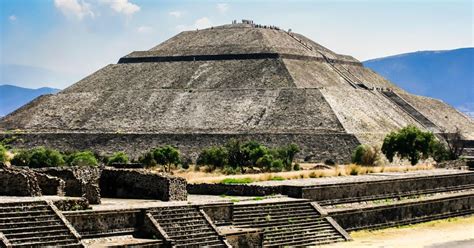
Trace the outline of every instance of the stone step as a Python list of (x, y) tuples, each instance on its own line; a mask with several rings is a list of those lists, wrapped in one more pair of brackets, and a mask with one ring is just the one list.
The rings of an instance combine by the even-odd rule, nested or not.
[(51, 219), (49, 218), (50, 217), (42, 219), (40, 218), (36, 220), (35, 219), (31, 219), (27, 221), (23, 221), (19, 220), (7, 223), (0, 223), (0, 231), (3, 230), (11, 228), (20, 228), (26, 226), (32, 226), (40, 224), (43, 225), (47, 225), (62, 224), (62, 222), (58, 219)]
[(0, 220), (5, 218), (16, 217), (24, 217), (40, 215), (45, 214), (50, 214), (51, 212), (51, 211), (47, 209), (44, 209), (40, 210), (23, 211), (19, 212), (0, 212)]
[(43, 206), (48, 207), (48, 204), (44, 201), (25, 201), (23, 202), (12, 202), (0, 203), (0, 209), (2, 209), (4, 207), (16, 207), (18, 208), (26, 206), (26, 207), (35, 206)]
[(40, 231), (36, 229), (34, 231), (26, 232), (13, 233), (9, 233), (8, 236), (9, 239), (16, 238), (28, 237), (41, 236), (52, 236), (60, 234), (69, 234), (69, 230), (64, 229), (50, 230), (46, 230)]
[(193, 217), (187, 218), (189, 217), (182, 217), (184, 218), (174, 219), (165, 219), (155, 218), (161, 225), (162, 223), (166, 225), (169, 224), (175, 224), (192, 223), (196, 223), (205, 222), (205, 220), (200, 218)]
[(292, 223), (304, 221), (314, 221), (321, 217), (317, 216), (292, 216), (276, 218), (272, 219), (273, 218), (266, 218), (266, 216), (261, 216), (263, 217), (256, 218), (242, 219), (236, 220), (232, 222), (233, 224), (238, 226), (245, 225), (251, 225), (263, 223), (275, 224), (280, 223)]
[[(58, 241), (57, 240), (33, 242), (28, 242), (12, 244), (15, 247), (57, 247), (74, 244), (74, 245), (78, 244), (78, 241), (76, 239), (72, 238), (71, 239), (67, 239)], [(83, 246), (78, 246), (81, 247)]]
[(223, 244), (223, 242), (216, 237), (218, 236), (214, 236), (210, 237), (203, 237), (185, 240), (186, 241), (176, 241), (175, 247), (204, 247), (213, 244)]
[(17, 212), (21, 213), (21, 212), (33, 210), (38, 210), (49, 209), (49, 206), (45, 205), (37, 205), (39, 206), (34, 205), (32, 206), (23, 206), (17, 207), (19, 206), (4, 207), (0, 207), (0, 213)]
[(152, 213), (153, 216), (158, 219), (177, 219), (185, 217), (190, 218), (199, 218), (202, 216), (198, 213), (191, 213), (173, 214), (160, 214)]
[(195, 237), (199, 237), (203, 236), (207, 237), (213, 235), (215, 235), (215, 233), (213, 230), (207, 229), (209, 230), (197, 232), (199, 231), (197, 231), (189, 233), (188, 232), (182, 233), (184, 232), (169, 232), (169, 237), (170, 235), (171, 239), (177, 239), (175, 240), (182, 239), (194, 239)]
[[(58, 229), (62, 229), (63, 227), (62, 223), (60, 223), (52, 225), (34, 226), (35, 223), (34, 222), (32, 223), (34, 224), (21, 227), (7, 228), (3, 228), (5, 229), (0, 228), (0, 232), (3, 232), (4, 234), (11, 233), (16, 233), (33, 230), (52, 230), (57, 228)], [(44, 224), (46, 223), (41, 223)]]
[(44, 215), (40, 216), (35, 216), (15, 217), (11, 217), (7, 219), (1, 219), (0, 222), (0, 229), (1, 227), (2, 226), (7, 226), (13, 224), (29, 222), (46, 221), (51, 221), (58, 220), (56, 216), (52, 215)]
[(327, 223), (323, 223), (325, 224), (319, 224), (303, 226), (280, 226), (273, 228), (266, 229), (264, 230), (264, 234), (268, 237), (276, 236), (281, 234), (282, 233), (290, 232), (293, 230), (298, 230), (298, 232), (314, 231), (318, 231), (329, 230), (335, 231), (331, 225)]
[(50, 240), (58, 241), (73, 238), (72, 234), (68, 233), (66, 234), (50, 236), (34, 236), (18, 238), (10, 238), (7, 234), (6, 236), (9, 241), (13, 244), (18, 243), (31, 242), (48, 241), (52, 241)]
[(337, 232), (335, 230), (325, 227), (326, 228), (314, 229), (308, 229), (304, 230), (298, 229), (283, 230), (279, 232), (273, 233), (275, 232), (264, 234), (265, 238), (265, 240), (282, 239), (286, 239), (290, 238), (294, 236), (311, 235), (316, 235), (314, 234), (329, 236), (339, 236)]
[(253, 217), (266, 216), (276, 216), (274, 217), (282, 216), (286, 216), (290, 215), (292, 216), (301, 215), (305, 215), (321, 217), (320, 216), (314, 209), (302, 209), (300, 210), (276, 212), (261, 212), (255, 213), (257, 212), (250, 212), (247, 214), (242, 213), (237, 215), (233, 215), (232, 219), (236, 220), (241, 219), (248, 219)]
[(171, 232), (178, 231), (184, 229), (198, 230), (202, 228), (206, 228), (208, 227), (208, 223), (206, 223), (203, 221), (202, 223), (194, 225), (182, 226), (176, 227), (168, 226), (165, 228)]

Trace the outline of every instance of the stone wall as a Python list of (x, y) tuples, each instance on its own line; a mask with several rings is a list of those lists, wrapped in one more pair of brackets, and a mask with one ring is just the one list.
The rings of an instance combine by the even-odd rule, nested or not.
[(340, 226), (347, 230), (354, 230), (376, 228), (391, 226), (410, 224), (455, 216), (466, 215), (474, 213), (474, 194), (470, 194), (438, 199), (415, 202), (365, 208), (347, 210), (330, 212), (330, 216), (334, 218)]
[(210, 218), (215, 225), (224, 225), (231, 224), (232, 216), (232, 203), (224, 203), (220, 204), (207, 204), (200, 207), (205, 211), (206, 215)]
[(283, 192), (292, 197), (310, 199), (318, 202), (323, 205), (334, 203), (351, 202), (374, 199), (386, 198), (394, 195), (399, 196), (421, 194), (426, 191), (433, 192), (440, 192), (447, 191), (454, 187), (458, 190), (460, 186), (468, 187), (474, 183), (474, 173), (458, 173), (460, 174), (431, 176), (397, 179), (372, 181), (349, 183), (343, 183), (308, 187), (286, 186)]
[(143, 211), (138, 209), (133, 210), (122, 210), (100, 211), (74, 211), (64, 212), (63, 214), (83, 238), (92, 237), (98, 237), (110, 234), (118, 231), (122, 231), (127, 229), (132, 230), (138, 229), (143, 224)]
[(38, 181), (34, 173), (25, 169), (5, 168), (0, 170), (0, 195), (13, 196), (41, 196), (41, 189), (39, 185)]
[[(311, 161), (323, 161), (327, 159), (331, 159), (336, 162), (350, 162), (352, 150), (360, 144), (354, 135), (341, 133), (324, 134), (320, 133), (302, 134), (273, 134), (269, 133), (249, 134), (208, 134), (198, 133), (176, 134), (136, 134), (104, 133), (99, 134), (87, 133), (38, 133), (36, 134), (16, 134), (18, 138), (13, 145), (19, 148), (25, 148), (39, 146), (43, 146), (65, 151), (89, 149), (104, 154), (110, 154), (117, 151), (123, 151), (135, 158), (152, 148), (168, 144), (178, 147), (183, 154), (192, 158), (196, 159), (200, 151), (208, 146), (217, 145), (222, 145), (232, 138), (243, 140), (256, 140), (270, 147), (287, 145), (293, 142), (301, 147), (301, 152), (297, 154), (297, 160), (307, 159)], [(7, 135), (0, 133), (0, 138)]]
[(282, 187), (278, 186), (261, 186), (257, 185), (237, 184), (227, 184), (217, 183), (215, 184), (201, 183), (199, 184), (188, 184), (187, 188), (188, 194), (213, 195), (223, 195), (246, 196), (263, 196), (282, 193)]
[(159, 174), (137, 169), (117, 169), (107, 168), (102, 171), (100, 182), (101, 193), (104, 197), (117, 198), (148, 199), (156, 199), (166, 201), (187, 201), (186, 180), (182, 178)]
[(435, 165), (436, 168), (456, 169), (462, 169), (462, 168), (467, 166), (467, 162), (460, 159), (458, 160), (453, 160), (440, 162)]
[(87, 199), (91, 204), (100, 204), (100, 196), (99, 179), (101, 172), (101, 168), (97, 167), (50, 167), (46, 168), (33, 169), (34, 171), (63, 179), (65, 183), (65, 196), (83, 197)]
[(38, 182), (42, 195), (53, 195), (64, 196), (65, 184), (64, 180), (60, 179), (60, 178), (41, 173), (39, 173), (35, 172), (34, 174)]
[(262, 229), (252, 228), (239, 228), (224, 227), (219, 228), (219, 232), (221, 232), (225, 237), (227, 241), (232, 247), (237, 248), (244, 248), (263, 247), (263, 237), (264, 233), (263, 233)]

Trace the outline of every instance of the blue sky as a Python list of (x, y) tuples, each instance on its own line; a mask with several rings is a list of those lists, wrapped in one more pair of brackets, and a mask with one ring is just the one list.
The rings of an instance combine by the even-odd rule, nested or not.
[[(2, 79), (8, 78), (9, 83), (34, 88), (45, 86), (63, 88), (106, 65), (117, 62), (120, 57), (134, 50), (146, 50), (169, 38), (183, 30), (201, 28), (229, 23), (234, 19), (253, 19), (257, 23), (277, 25), (285, 29), (289, 28), (314, 40), (339, 53), (348, 54), (362, 60), (421, 50), (441, 50), (473, 46), (474, 34), (473, 0), (432, 1), (424, 0), (412, 1), (402, 0), (380, 1), (361, 0), (305, 1), (301, 0), (283, 1), (176, 1), (128, 0), (0, 0), (1, 19), (0, 24), (1, 66)], [(24, 70), (36, 70), (43, 73), (35, 78), (28, 78)]]

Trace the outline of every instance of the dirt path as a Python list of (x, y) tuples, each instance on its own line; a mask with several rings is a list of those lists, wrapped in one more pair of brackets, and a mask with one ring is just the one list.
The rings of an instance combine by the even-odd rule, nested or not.
[(409, 226), (371, 231), (360, 231), (350, 233), (354, 241), (329, 245), (323, 247), (332, 248), (339, 247), (343, 248), (364, 247), (382, 247), (386, 248), (391, 247), (419, 247), (440, 248), (444, 247), (451, 248), (470, 248), (474, 247), (474, 215), (466, 217), (454, 218), (443, 220), (430, 222)]

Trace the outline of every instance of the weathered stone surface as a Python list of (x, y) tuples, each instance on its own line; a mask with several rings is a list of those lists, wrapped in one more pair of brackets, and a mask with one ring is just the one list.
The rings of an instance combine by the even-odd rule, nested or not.
[(166, 201), (187, 201), (186, 180), (182, 178), (160, 174), (138, 169), (117, 169), (107, 168), (102, 171), (100, 182), (101, 193), (104, 197), (119, 198), (146, 199), (156, 199)]
[(0, 195), (13, 196), (41, 196), (41, 189), (39, 185), (38, 181), (34, 173), (25, 169), (8, 168), (0, 169)]
[(65, 189), (65, 184), (64, 180), (60, 179), (60, 178), (41, 173), (34, 172), (34, 176), (35, 176), (37, 180), (42, 193), (42, 195), (55, 195), (62, 196), (66, 193), (64, 191)]
[[(117, 64), (109, 65), (57, 94), (41, 97), (0, 120), (0, 131), (23, 130), (27, 134), (21, 135), (24, 143), (15, 145), (33, 146), (39, 144), (63, 149), (90, 149), (109, 153), (121, 150), (131, 152), (134, 157), (158, 144), (172, 144), (178, 146), (188, 156), (207, 146), (223, 143), (230, 137), (240, 137), (260, 140), (272, 147), (293, 141), (302, 147), (301, 158), (308, 158), (314, 161), (332, 160), (346, 162), (350, 160), (350, 150), (360, 143), (380, 144), (385, 134), (410, 124), (426, 129), (425, 125), (395, 102), (382, 94), (381, 89), (395, 92), (424, 117), (434, 124), (439, 132), (452, 132), (458, 126), (466, 139), (474, 139), (474, 121), (443, 102), (429, 98), (411, 95), (365, 67), (351, 56), (337, 54), (301, 35), (273, 28), (264, 28), (250, 24), (233, 24), (203, 30), (183, 32), (147, 51), (137, 51), (126, 56)], [(93, 137), (98, 133), (105, 135), (112, 143), (100, 142), (101, 138)]]
[(50, 167), (48, 168), (44, 168), (34, 169), (36, 172), (45, 174), (60, 178), (65, 181), (65, 195), (68, 196), (84, 197), (88, 200), (90, 204), (100, 204), (100, 195), (99, 180), (101, 172), (101, 168), (97, 167)]

